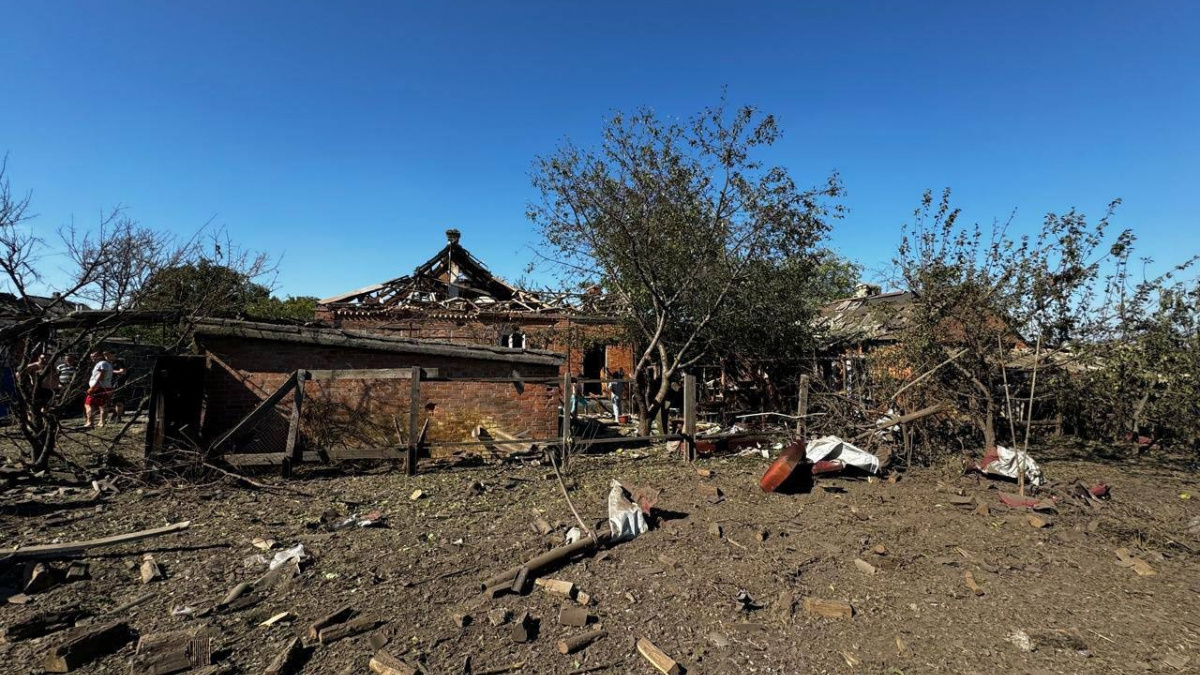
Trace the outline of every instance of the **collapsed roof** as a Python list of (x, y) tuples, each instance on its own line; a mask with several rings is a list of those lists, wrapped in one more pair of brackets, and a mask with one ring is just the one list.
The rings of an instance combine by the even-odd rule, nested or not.
[(461, 234), (457, 229), (446, 230), (447, 245), (408, 275), (320, 300), (318, 305), (339, 315), (401, 313), (407, 311), (442, 311), (456, 313), (523, 313), (556, 314), (596, 313), (602, 295), (597, 290), (579, 295), (552, 293), (536, 293), (514, 287), (493, 274), (485, 265), (460, 244)]
[(894, 342), (898, 340), (905, 316), (915, 297), (913, 293), (905, 291), (879, 293), (878, 288), (863, 284), (855, 296), (830, 302), (821, 309), (816, 327), (830, 347), (840, 344), (864, 342)]

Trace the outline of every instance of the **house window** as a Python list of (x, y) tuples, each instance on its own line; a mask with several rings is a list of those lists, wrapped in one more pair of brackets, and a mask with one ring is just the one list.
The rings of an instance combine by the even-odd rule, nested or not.
[(524, 333), (520, 332), (514, 332), (502, 335), (500, 344), (504, 347), (519, 349), (524, 349), (526, 345), (526, 337)]

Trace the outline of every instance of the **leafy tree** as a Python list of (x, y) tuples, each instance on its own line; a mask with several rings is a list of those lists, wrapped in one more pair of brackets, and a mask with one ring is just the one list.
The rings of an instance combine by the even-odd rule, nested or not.
[(817, 269), (824, 258), (817, 247), (829, 229), (829, 220), (840, 214), (841, 183), (835, 173), (819, 186), (799, 190), (785, 168), (766, 165), (760, 155), (781, 137), (775, 118), (748, 106), (730, 111), (724, 101), (684, 121), (660, 119), (651, 109), (616, 114), (607, 121), (598, 147), (583, 149), (567, 140), (553, 154), (536, 158), (532, 181), (541, 199), (530, 205), (529, 214), (552, 253), (552, 260), (571, 284), (599, 282), (622, 303), (627, 337), (641, 348), (632, 374), (639, 383), (635, 390), (643, 434), (666, 401), (671, 379), (709, 353), (708, 331), (738, 322), (734, 315), (753, 309), (753, 299), (745, 292), (753, 281), (769, 276), (770, 270)]
[(302, 321), (310, 321), (314, 319), (319, 298), (309, 296), (287, 296), (284, 300), (272, 295), (265, 298), (255, 299), (244, 308), (244, 313), (248, 318), (255, 319)]
[(962, 224), (946, 190), (938, 202), (927, 191), (911, 223), (904, 226), (901, 244), (893, 261), (896, 278), (916, 296), (912, 306), (904, 309), (898, 358), (913, 376), (939, 366), (938, 371), (924, 383), (926, 400), (931, 395), (976, 422), (986, 448), (994, 447), (1002, 414), (1011, 417), (1032, 394), (1024, 378), (1032, 368), (1014, 364), (1014, 357), (1033, 355), (1027, 363), (1047, 370), (1038, 386), (1060, 402), (1079, 396), (1081, 382), (1097, 378), (1078, 376), (1079, 371), (1110, 370), (1120, 359), (1114, 353), (1137, 353), (1144, 364), (1151, 341), (1138, 345), (1131, 341), (1136, 323), (1129, 312), (1145, 309), (1148, 299), (1160, 297), (1166, 275), (1138, 285), (1132, 298), (1121, 299), (1134, 237), (1128, 229), (1110, 236), (1110, 222), (1118, 202), (1113, 202), (1103, 216), (1091, 223), (1083, 213), (1048, 214), (1036, 236), (1009, 237), (1009, 222), (994, 222), (990, 228)]

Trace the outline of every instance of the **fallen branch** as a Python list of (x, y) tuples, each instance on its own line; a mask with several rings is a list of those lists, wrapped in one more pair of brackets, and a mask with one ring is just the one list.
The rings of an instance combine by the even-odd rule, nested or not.
[(190, 520), (166, 526), (98, 539), (62, 543), (58, 544), (47, 544), (7, 549), (0, 549), (0, 556), (7, 556), (12, 558), (50, 557), (82, 552), (92, 549), (128, 543), (184, 530), (190, 526)]
[(278, 490), (292, 493), (311, 498), (317, 495), (293, 488), (282, 486), (260, 483), (240, 474), (222, 468), (209, 462), (203, 462), (202, 465), (207, 468), (217, 471), (222, 474), (258, 489), (271, 490)]
[(504, 571), (482, 582), (480, 586), (482, 590), (503, 584), (510, 584), (525, 567), (530, 574), (540, 569), (565, 559), (577, 553), (606, 544), (611, 541), (611, 532), (603, 532), (596, 534), (588, 535), (573, 543), (558, 547), (535, 557), (524, 563)]

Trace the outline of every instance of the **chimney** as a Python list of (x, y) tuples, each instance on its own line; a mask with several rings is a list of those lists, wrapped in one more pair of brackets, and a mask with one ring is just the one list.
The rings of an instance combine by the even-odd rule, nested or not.
[(856, 285), (854, 298), (866, 298), (879, 294), (881, 290), (880, 286), (866, 283), (860, 283)]
[(447, 239), (448, 244), (458, 244), (462, 235), (458, 229), (447, 229), (445, 232)]

